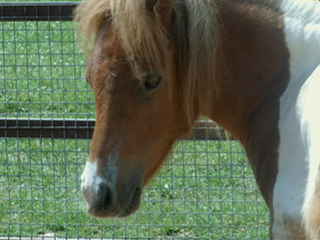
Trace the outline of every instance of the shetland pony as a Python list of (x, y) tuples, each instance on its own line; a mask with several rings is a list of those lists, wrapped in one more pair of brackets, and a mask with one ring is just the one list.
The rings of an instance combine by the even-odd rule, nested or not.
[(86, 0), (77, 7), (75, 15), (84, 50), (88, 53), (86, 73), (86, 79), (94, 91), (96, 107), (96, 124), (89, 158), (82, 176), (82, 190), (88, 205), (89, 214), (99, 217), (124, 217), (138, 210), (142, 188), (156, 172), (177, 139), (189, 132), (199, 115), (208, 117), (224, 128), (243, 145), (252, 168), (259, 188), (270, 210), (270, 239), (320, 239), (320, 107), (320, 3), (312, 0), (104, 0)]

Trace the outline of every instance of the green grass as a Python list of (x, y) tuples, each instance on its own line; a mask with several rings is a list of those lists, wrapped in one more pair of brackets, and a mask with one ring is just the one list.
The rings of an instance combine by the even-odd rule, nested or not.
[(3, 140), (0, 155), (6, 161), (1, 161), (0, 184), (2, 188), (0, 194), (0, 219), (8, 219), (0, 224), (0, 235), (7, 236), (36, 236), (40, 234), (54, 232), (61, 237), (102, 237), (150, 239), (172, 236), (176, 239), (196, 237), (204, 239), (248, 239), (267, 238), (266, 228), (268, 220), (265, 206), (258, 194), (250, 169), (245, 163), (241, 147), (235, 142), (184, 141), (177, 144), (171, 158), (165, 165), (157, 178), (145, 189), (140, 210), (136, 215), (124, 220), (98, 220), (90, 218), (85, 212), (85, 205), (79, 190), (80, 183), (79, 178), (86, 158), (89, 145), (88, 141), (56, 140)]
[(1, 43), (0, 48), (0, 76), (1, 80), (0, 89), (2, 93), (0, 96), (0, 114), (7, 117), (49, 117), (90, 118), (94, 117), (94, 107), (92, 93), (83, 79), (85, 61), (83, 56), (77, 47), (73, 33), (70, 29), (72, 28), (72, 23), (68, 22), (41, 22), (37, 23), (31, 22), (13, 22), (11, 23), (1, 23), (0, 39)]
[[(54, 233), (60, 237), (99, 237), (121, 239), (265, 239), (268, 235), (268, 218), (267, 209), (256, 187), (251, 170), (247, 163), (240, 145), (232, 141), (182, 141), (177, 144), (171, 156), (155, 179), (145, 188), (139, 213), (125, 219), (100, 220), (89, 217), (85, 211), (85, 204), (80, 192), (80, 184), (79, 177), (84, 167), (90, 146), (90, 140), (12, 139), (0, 139), (0, 236), (36, 236), (48, 233)], [(0, 118), (8, 117), (23, 118), (94, 118), (94, 105), (92, 92), (83, 79), (85, 60), (75, 43), (71, 23), (50, 22), (4, 23), (0, 21)]]

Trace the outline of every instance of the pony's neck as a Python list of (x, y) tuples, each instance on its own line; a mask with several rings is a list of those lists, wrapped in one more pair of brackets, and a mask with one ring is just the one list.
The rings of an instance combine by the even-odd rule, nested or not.
[(248, 137), (252, 131), (258, 131), (262, 127), (266, 129), (274, 127), (277, 123), (277, 114), (279, 111), (279, 99), (287, 84), (289, 75), (289, 68), (288, 61), (289, 57), (285, 42), (283, 31), (283, 23), (282, 16), (273, 9), (259, 5), (244, 3), (224, 3), (220, 4), (220, 18), (221, 20), (220, 41), (217, 52), (217, 69), (214, 87), (214, 101), (210, 103), (203, 103), (200, 105), (211, 104), (209, 112), (203, 113), (222, 126), (244, 145), (247, 145)]
[[(283, 31), (284, 26), (282, 17), (276, 10), (260, 5), (241, 2), (233, 3), (223, 2), (220, 6), (220, 16), (221, 22), (220, 41), (217, 52), (216, 67), (216, 77), (212, 91), (215, 99), (211, 102), (200, 103), (204, 108), (199, 111), (223, 127), (242, 143), (254, 173), (261, 192), (272, 212), (273, 206), (273, 188), (278, 170), (276, 162), (278, 157), (277, 152), (280, 137), (278, 129), (280, 98), (289, 81), (289, 55)], [(210, 109), (207, 113), (203, 109)]]

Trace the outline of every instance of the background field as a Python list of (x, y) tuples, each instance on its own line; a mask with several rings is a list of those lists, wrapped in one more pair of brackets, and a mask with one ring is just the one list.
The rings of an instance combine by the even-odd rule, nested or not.
[[(0, 142), (0, 237), (11, 237), (18, 236), (33, 237), (50, 233), (60, 237), (76, 237), (120, 239), (267, 239), (268, 214), (265, 206), (258, 192), (250, 169), (246, 161), (243, 150), (236, 141), (182, 141), (178, 142), (171, 155), (158, 175), (144, 191), (142, 204), (138, 213), (126, 219), (116, 220), (99, 220), (89, 217), (85, 211), (85, 204), (80, 192), (80, 182), (79, 177), (84, 167), (90, 146), (90, 140), (15, 139), (3, 138)], [(12, 23), (0, 22), (0, 118), (94, 118), (94, 105), (92, 92), (83, 79), (85, 60), (77, 47), (72, 30), (72, 24), (67, 22), (22, 22)]]

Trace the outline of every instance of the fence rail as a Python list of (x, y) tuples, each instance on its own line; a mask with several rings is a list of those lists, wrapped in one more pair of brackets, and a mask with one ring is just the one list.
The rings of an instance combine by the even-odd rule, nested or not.
[[(93, 134), (95, 124), (95, 120), (54, 119), (23, 119), (10, 118), (6, 119), (0, 119), (0, 137), (13, 138), (41, 138), (64, 139), (91, 139)], [(182, 139), (187, 140), (214, 140), (225, 139), (225, 133), (213, 123), (205, 121), (197, 121), (192, 133)]]
[(0, 3), (0, 20), (3, 21), (63, 21), (72, 21), (74, 8), (79, 4), (77, 3), (67, 3), (69, 2), (63, 3), (64, 2), (41, 3)]

